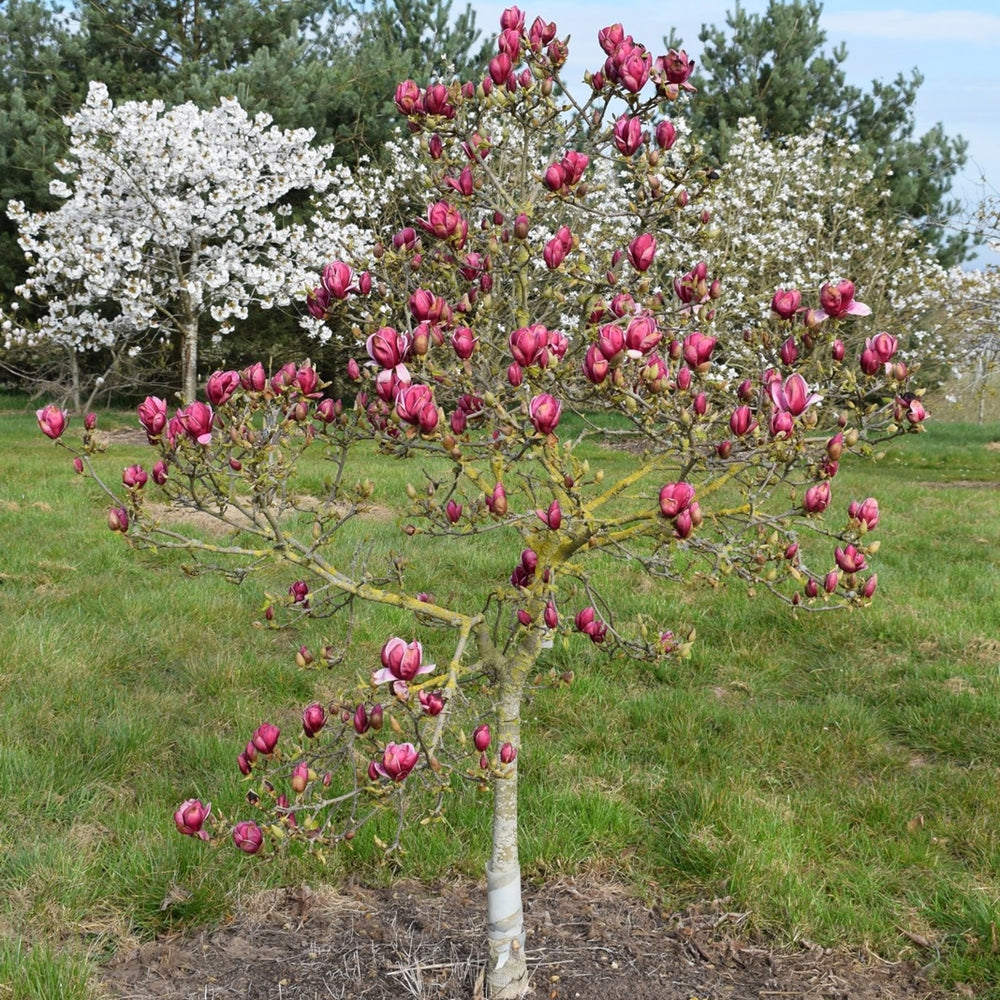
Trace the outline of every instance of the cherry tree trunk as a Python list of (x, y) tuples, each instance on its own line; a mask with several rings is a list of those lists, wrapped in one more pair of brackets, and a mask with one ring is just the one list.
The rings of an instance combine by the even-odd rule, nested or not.
[(198, 321), (197, 316), (188, 316), (181, 322), (181, 393), (183, 402), (187, 404), (195, 400), (197, 395), (198, 375)]

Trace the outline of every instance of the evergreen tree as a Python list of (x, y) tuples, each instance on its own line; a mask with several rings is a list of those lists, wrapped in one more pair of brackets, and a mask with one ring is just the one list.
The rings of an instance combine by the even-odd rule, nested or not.
[(968, 258), (968, 237), (946, 228), (947, 219), (957, 211), (958, 203), (948, 198), (955, 175), (965, 163), (967, 143), (960, 136), (949, 137), (940, 123), (922, 136), (916, 136), (913, 107), (923, 77), (915, 68), (908, 77), (901, 73), (891, 82), (875, 80), (868, 91), (847, 84), (843, 67), (848, 53), (843, 43), (826, 50), (827, 35), (819, 23), (823, 7), (819, 0), (770, 0), (765, 14), (749, 14), (738, 2), (726, 17), (726, 28), (703, 25), (698, 37), (704, 46), (699, 70), (691, 80), (699, 88), (699, 98), (692, 106), (692, 127), (710, 138), (710, 155), (724, 160), (740, 117), (754, 117), (770, 137), (807, 134), (814, 119), (824, 119), (832, 131), (859, 145), (878, 176), (885, 178), (889, 191), (889, 205), (897, 215), (917, 222), (923, 238), (934, 246), (939, 259), (945, 266)]

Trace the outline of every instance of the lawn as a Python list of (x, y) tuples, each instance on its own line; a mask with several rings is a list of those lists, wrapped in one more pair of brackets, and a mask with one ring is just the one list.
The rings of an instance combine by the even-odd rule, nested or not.
[[(522, 774), (522, 861), (528, 880), (588, 869), (604, 872), (669, 907), (726, 895), (776, 942), (805, 938), (829, 945), (866, 945), (890, 959), (915, 954), (914, 937), (931, 942), (942, 983), (967, 982), (981, 998), (1000, 977), (1000, 608), (999, 425), (931, 424), (928, 433), (892, 445), (879, 463), (845, 460), (835, 482), (840, 500), (877, 495), (881, 508), (878, 593), (870, 609), (840, 614), (797, 613), (739, 588), (674, 587), (611, 567), (634, 609), (698, 636), (691, 658), (653, 668), (604, 657), (580, 636), (556, 642), (542, 666), (575, 672), (573, 685), (539, 691), (528, 707)], [(0, 930), (0, 983), (15, 983), (13, 997), (95, 998), (94, 964), (129, 941), (226, 917), (237, 898), (262, 886), (337, 879), (348, 867), (373, 882), (390, 877), (362, 835), (348, 856), (285, 856), (263, 863), (177, 835), (170, 816), (180, 800), (199, 795), (226, 816), (238, 817), (244, 793), (234, 757), (261, 720), (295, 726), (302, 706), (372, 668), (386, 620), (363, 621), (349, 658), (333, 672), (295, 668), (295, 650), (338, 638), (333, 620), (281, 631), (255, 627), (271, 592), (288, 588), (288, 572), (270, 568), (239, 586), (187, 573), (181, 556), (132, 552), (105, 524), (106, 503), (37, 428), (32, 413), (0, 402), (0, 617), (4, 640), (0, 685)], [(480, 875), (489, 843), (488, 801), (473, 790), (454, 796), (444, 824), (410, 831), (397, 871), (405, 876)], [(510, 562), (509, 540), (491, 533), (477, 550), (404, 539), (391, 516), (357, 526), (378, 545), (399, 548), (437, 591), (479, 587)], [(149, 458), (145, 445), (115, 435), (102, 461), (110, 471)], [(376, 464), (366, 466), (390, 506), (394, 487), (420, 472), (416, 463), (401, 472)], [(101, 414), (102, 430), (133, 424), (130, 414)], [(618, 452), (593, 458), (619, 469), (631, 459)]]

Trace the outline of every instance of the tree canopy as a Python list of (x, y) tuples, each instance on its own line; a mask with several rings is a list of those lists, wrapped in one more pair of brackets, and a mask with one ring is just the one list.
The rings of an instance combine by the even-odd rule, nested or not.
[[(47, 191), (57, 161), (66, 153), (67, 131), (63, 118), (83, 105), (90, 81), (104, 82), (113, 101), (159, 100), (170, 106), (191, 101), (205, 109), (233, 96), (250, 115), (266, 111), (281, 128), (313, 128), (317, 143), (334, 142), (336, 159), (353, 163), (362, 154), (377, 154), (396, 124), (391, 98), (397, 80), (410, 76), (430, 77), (464, 69), (470, 58), (478, 58), (475, 16), (469, 6), (453, 15), (451, 0), (308, 0), (72, 0), (60, 9), (42, 0), (9, 0), (0, 10), (0, 206), (15, 198), (32, 210), (49, 210), (59, 203)], [(12, 224), (0, 212), (0, 289), (9, 290), (24, 277), (24, 265)]]

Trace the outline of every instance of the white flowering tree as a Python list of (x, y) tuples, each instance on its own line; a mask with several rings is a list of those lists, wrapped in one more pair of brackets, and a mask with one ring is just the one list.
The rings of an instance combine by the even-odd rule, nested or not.
[(1000, 269), (991, 267), (975, 270), (965, 270), (956, 267), (949, 271), (947, 301), (954, 328), (954, 348), (951, 358), (951, 373), (954, 381), (947, 387), (946, 399), (950, 402), (971, 408), (980, 424), (986, 419), (987, 399), (998, 392), (997, 376), (1000, 372)]
[[(758, 122), (748, 118), (740, 121), (718, 181), (711, 187), (704, 205), (710, 216), (710, 238), (704, 241), (704, 257), (711, 271), (724, 282), (728, 298), (736, 308), (726, 315), (740, 317), (764, 311), (775, 288), (815, 289), (834, 276), (865, 275), (858, 291), (878, 316), (891, 316), (892, 333), (898, 337), (900, 360), (935, 358), (945, 369), (951, 353), (940, 302), (947, 283), (946, 273), (912, 224), (892, 217), (884, 207), (888, 197), (884, 179), (877, 178), (855, 145), (828, 133), (820, 121), (806, 135), (766, 139)], [(729, 332), (737, 343), (741, 331), (731, 327)], [(857, 333), (871, 335), (865, 327)]]
[[(280, 130), (263, 113), (250, 118), (234, 99), (203, 111), (190, 102), (168, 110), (160, 101), (113, 104), (104, 85), (93, 82), (83, 107), (66, 120), (71, 133), (69, 156), (58, 166), (65, 178), (52, 183), (52, 192), (66, 201), (54, 212), (29, 213), (21, 202), (11, 202), (7, 212), (20, 228), (20, 243), (30, 263), (29, 276), (16, 293), (45, 309), (36, 323), (21, 323), (8, 314), (4, 323), (5, 344), (57, 343), (75, 354), (101, 349), (140, 351), (152, 340), (170, 340), (180, 350), (180, 390), (185, 400), (194, 399), (198, 380), (198, 346), (202, 336), (223, 336), (254, 307), (287, 306), (300, 297), (307, 278), (331, 253), (361, 252), (371, 241), (350, 221), (366, 213), (347, 168), (327, 166), (332, 148), (311, 146), (312, 130)], [(305, 205), (328, 220), (322, 225), (292, 220), (293, 208)]]

